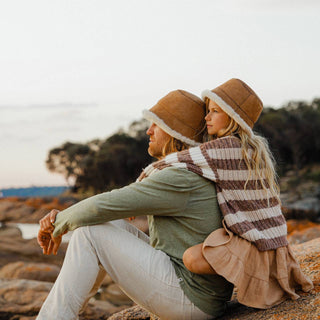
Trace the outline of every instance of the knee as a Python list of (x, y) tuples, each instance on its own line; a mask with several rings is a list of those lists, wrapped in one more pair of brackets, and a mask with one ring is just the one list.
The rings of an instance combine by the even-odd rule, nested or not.
[(80, 227), (76, 228), (76, 229), (72, 231), (71, 239), (80, 239), (84, 237), (85, 236), (84, 232), (85, 234), (85, 227)]

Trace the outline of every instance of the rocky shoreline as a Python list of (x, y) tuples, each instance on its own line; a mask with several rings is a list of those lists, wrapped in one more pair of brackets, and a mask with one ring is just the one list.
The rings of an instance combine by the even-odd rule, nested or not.
[[(67, 245), (63, 243), (60, 251), (57, 256), (44, 256), (35, 239), (23, 239), (20, 230), (15, 227), (5, 225), (9, 222), (20, 222), (37, 223), (42, 216), (54, 207), (62, 209), (72, 204), (76, 200), (60, 201), (56, 199), (10, 199), (0, 199), (0, 221), (3, 225), (0, 229), (0, 319), (15, 320), (34, 320), (41, 306), (58, 274), (62, 264)], [(288, 219), (288, 238), (304, 271), (315, 282), (315, 290), (313, 294), (301, 293), (301, 298), (296, 301), (289, 300), (271, 309), (265, 310), (257, 310), (240, 305), (235, 298), (230, 303), (226, 314), (221, 319), (225, 320), (240, 319), (319, 319), (320, 309), (320, 224), (309, 220), (296, 220)], [(109, 319), (113, 320), (128, 319), (155, 319), (157, 318), (134, 304), (107, 275), (103, 285), (96, 296), (91, 299), (84, 313), (80, 316), (80, 320)], [(140, 229), (147, 231), (146, 219), (140, 218), (134, 222)]]

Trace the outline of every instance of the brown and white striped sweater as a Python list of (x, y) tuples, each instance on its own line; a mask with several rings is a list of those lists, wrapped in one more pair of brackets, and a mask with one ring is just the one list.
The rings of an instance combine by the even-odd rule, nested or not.
[(228, 136), (211, 141), (178, 153), (173, 153), (145, 168), (138, 179), (140, 181), (144, 178), (164, 168), (171, 166), (187, 169), (204, 177), (215, 182), (216, 186), (218, 202), (226, 223), (228, 227), (231, 231), (249, 241), (254, 242), (260, 251), (271, 250), (288, 245), (287, 238), (287, 228), (285, 219), (281, 211), (281, 207), (278, 198), (271, 196), (270, 190), (264, 190), (260, 182), (256, 183), (254, 174), (248, 182), (245, 189), (245, 184), (249, 175), (248, 169), (243, 159), (241, 149), (241, 143), (239, 138), (232, 136)]

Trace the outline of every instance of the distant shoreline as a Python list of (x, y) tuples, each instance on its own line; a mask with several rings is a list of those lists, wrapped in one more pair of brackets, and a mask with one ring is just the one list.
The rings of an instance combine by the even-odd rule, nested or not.
[(64, 186), (44, 186), (40, 187), (34, 186), (33, 187), (15, 188), (6, 188), (0, 189), (0, 198), (13, 197), (39, 197), (54, 196), (58, 196), (62, 194), (69, 189), (70, 189), (70, 187)]

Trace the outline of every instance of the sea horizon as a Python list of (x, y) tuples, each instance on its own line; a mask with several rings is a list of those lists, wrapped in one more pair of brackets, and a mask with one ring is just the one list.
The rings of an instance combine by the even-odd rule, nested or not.
[(58, 186), (38, 186), (22, 187), (4, 188), (0, 188), (0, 198), (15, 197), (39, 197), (54, 196), (58, 196), (62, 194), (67, 190), (71, 188), (70, 186), (62, 185)]

